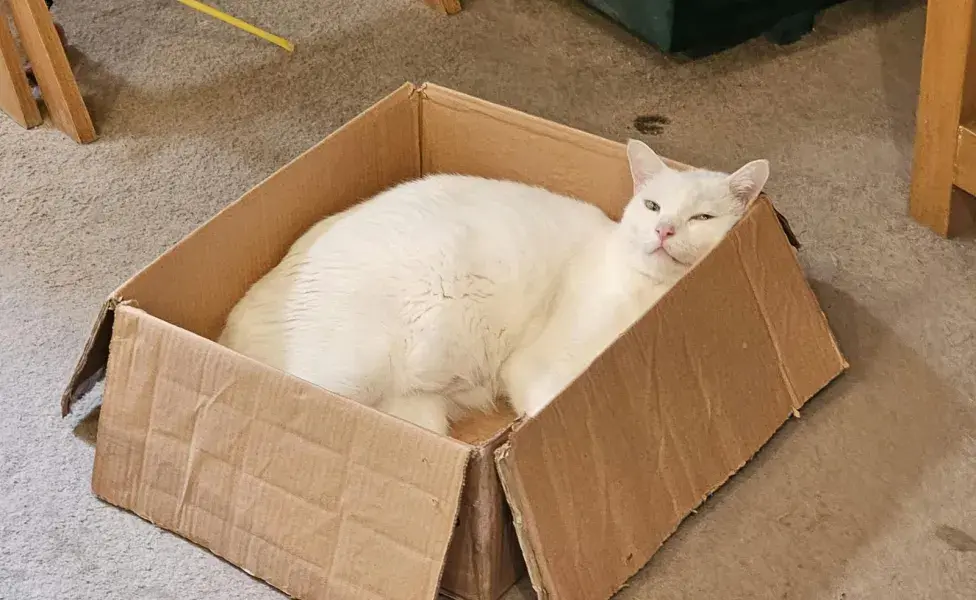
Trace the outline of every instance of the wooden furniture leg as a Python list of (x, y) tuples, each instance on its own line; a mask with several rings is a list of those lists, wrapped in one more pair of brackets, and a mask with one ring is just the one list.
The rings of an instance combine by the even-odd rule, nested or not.
[(18, 51), (5, 13), (0, 10), (0, 110), (6, 113), (15, 121), (25, 128), (31, 128), (40, 124), (42, 120), (37, 104), (31, 92), (30, 86), (24, 73), (20, 56)]
[(976, 75), (976, 50), (974, 20), (976, 16), (976, 0), (940, 0), (928, 3), (917, 118), (910, 200), (910, 212), (914, 219), (944, 236), (954, 235), (972, 225), (976, 201), (968, 194), (976, 194)]
[(455, 14), (461, 11), (461, 5), (460, 0), (424, 0), (426, 4), (447, 14)]
[(46, 106), (55, 125), (78, 143), (88, 143), (96, 138), (95, 130), (48, 9), (43, 0), (10, 0), (9, 5), (24, 49), (31, 63)]

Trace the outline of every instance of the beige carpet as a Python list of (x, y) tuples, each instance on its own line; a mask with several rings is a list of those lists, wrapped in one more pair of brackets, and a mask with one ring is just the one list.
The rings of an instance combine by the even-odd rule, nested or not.
[[(617, 140), (638, 135), (677, 160), (726, 169), (755, 157), (770, 158), (775, 170), (768, 189), (805, 244), (800, 255), (853, 368), (780, 432), (757, 459), (692, 517), (620, 595), (624, 598), (950, 599), (976, 596), (976, 415), (976, 240), (943, 241), (905, 217), (924, 16), (923, 2), (855, 0), (824, 15), (815, 34), (786, 49), (759, 40), (697, 63), (665, 58), (572, 0), (470, 0), (461, 16), (441, 17), (416, 0), (220, 1), (219, 5), (298, 43), (293, 56), (168, 0), (59, 0), (56, 9), (72, 43), (77, 72), (102, 137), (97, 144), (79, 147), (49, 128), (27, 132), (0, 118), (0, 599), (280, 599), (278, 592), (193, 545), (94, 499), (88, 488), (94, 449), (58, 415), (58, 397), (101, 298), (121, 281), (248, 188), (405, 80), (437, 82)], [(632, 124), (648, 114), (667, 118), (658, 132), (641, 135)], [(510, 598), (531, 597), (524, 584)]]

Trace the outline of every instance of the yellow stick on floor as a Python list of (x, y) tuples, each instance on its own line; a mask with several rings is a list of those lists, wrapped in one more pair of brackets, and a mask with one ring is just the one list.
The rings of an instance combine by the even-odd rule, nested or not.
[(236, 27), (281, 47), (289, 52), (293, 52), (294, 46), (291, 42), (280, 37), (269, 33), (241, 20), (195, 0), (177, 0), (183, 4)]

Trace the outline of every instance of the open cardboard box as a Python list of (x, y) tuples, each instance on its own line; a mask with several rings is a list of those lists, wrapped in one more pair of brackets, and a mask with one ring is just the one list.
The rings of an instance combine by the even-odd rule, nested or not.
[(745, 463), (798, 408), (847, 367), (770, 202), (762, 195), (728, 237), (536, 418), (514, 424), (502, 413), (464, 423), (448, 439), (355, 403), (214, 344), (228, 312), (249, 286), (280, 260), (292, 242), (314, 222), (402, 181), (437, 172), (473, 174), (533, 183), (592, 202), (616, 218), (632, 192), (624, 146), (433, 85), (406, 85), (388, 96), (244, 195), (120, 287), (106, 302), (61, 403), (63, 412), (101, 376), (106, 377), (92, 483), (96, 495), (191, 540), (297, 598), (430, 599), (442, 591), (467, 600), (494, 600), (521, 575), (525, 566), (541, 598), (592, 600), (610, 597), (644, 564), (689, 513)]

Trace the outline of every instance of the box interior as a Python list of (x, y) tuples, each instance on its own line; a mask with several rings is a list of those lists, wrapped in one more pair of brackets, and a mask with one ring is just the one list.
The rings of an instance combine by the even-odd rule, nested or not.
[[(431, 85), (416, 88), (408, 83), (245, 194), (120, 287), (105, 304), (61, 403), (63, 412), (109, 365), (92, 486), (101, 497), (192, 539), (291, 594), (315, 596), (361, 587), (382, 598), (434, 597), (469, 458), (501, 444), (494, 455), (533, 583), (540, 596), (589, 599), (609, 596), (650, 557), (686, 514), (741, 466), (798, 407), (846, 367), (767, 199), (756, 203), (726, 241), (698, 265), (656, 307), (535, 419), (518, 423), (509, 435), (513, 414), (502, 403), (498, 411), (456, 424), (450, 439), (434, 435), (250, 361), (213, 343), (229, 311), (246, 290), (283, 257), (292, 242), (315, 222), (398, 183), (429, 173), (462, 173), (522, 181), (586, 200), (616, 219), (632, 192), (623, 145)], [(292, 418), (341, 419), (384, 432), (390, 439), (369, 442), (377, 457), (306, 431), (289, 451), (293, 457), (358, 456), (359, 485), (349, 492), (368, 507), (354, 518), (317, 509), (322, 490), (338, 484), (326, 477), (320, 488), (296, 487), (283, 502), (310, 505), (329, 546), (309, 548), (296, 524), (308, 522), (299, 510), (292, 520), (267, 517), (281, 529), (257, 531), (253, 513), (268, 490), (292, 485), (269, 481), (251, 447), (215, 437), (211, 456), (225, 456), (220, 464), (194, 460), (201, 409), (241, 403), (233, 412), (209, 411), (214, 437), (255, 407), (249, 398), (282, 390), (294, 401)], [(410, 569), (397, 576), (364, 572), (352, 558), (335, 566), (336, 548), (364, 548), (370, 543), (392, 548)], [(428, 531), (390, 523), (370, 495), (374, 495), (416, 504), (415, 487), (434, 497), (436, 511), (427, 516)], [(246, 510), (226, 504), (242, 471), (258, 481)], [(153, 419), (153, 402), (170, 401), (184, 420), (168, 425)], [(399, 460), (409, 476), (391, 482), (384, 458)], [(712, 373), (700, 366), (722, 364), (721, 354), (752, 357)], [(272, 426), (287, 433), (294, 424), (266, 414)], [(622, 398), (613, 411), (602, 406), (608, 394)], [(426, 473), (434, 466), (448, 474), (434, 481)], [(696, 325), (683, 328), (665, 327), (676, 319)], [(580, 472), (595, 483), (579, 487)], [(647, 439), (661, 440), (659, 448), (646, 447)], [(241, 510), (253, 520), (238, 524)], [(483, 468), (496, 468), (488, 454)]]

